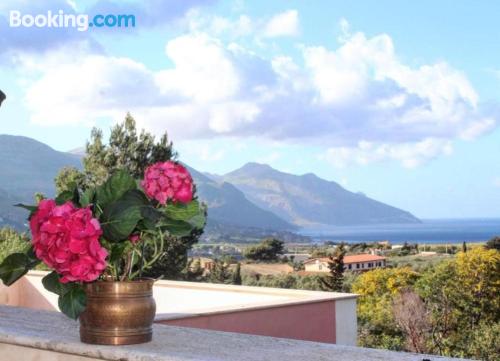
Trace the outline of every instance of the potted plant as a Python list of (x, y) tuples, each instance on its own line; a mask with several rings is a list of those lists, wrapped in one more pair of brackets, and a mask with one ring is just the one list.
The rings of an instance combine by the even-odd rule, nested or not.
[(186, 168), (177, 162), (167, 161), (153, 164), (146, 168), (142, 180), (135, 179), (126, 169), (118, 169), (101, 185), (81, 189), (75, 184), (72, 189), (63, 191), (54, 199), (41, 199), (36, 206), (18, 205), (30, 211), (29, 221), (32, 237), (28, 252), (10, 254), (0, 266), (0, 277), (5, 285), (11, 285), (41, 262), (53, 271), (41, 280), (45, 288), (59, 296), (58, 303), (60, 310), (69, 317), (80, 320), (80, 334), (82, 342), (100, 344), (129, 344), (147, 342), (152, 339), (152, 325), (155, 313), (155, 304), (152, 294), (153, 280), (142, 277), (143, 272), (153, 265), (163, 253), (168, 236), (183, 237), (202, 230), (206, 221), (206, 207), (196, 199), (193, 180)]

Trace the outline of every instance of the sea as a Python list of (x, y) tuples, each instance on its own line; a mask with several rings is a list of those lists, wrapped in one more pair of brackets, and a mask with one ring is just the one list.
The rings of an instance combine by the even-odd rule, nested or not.
[(322, 243), (328, 241), (333, 241), (337, 242), (342, 241), (349, 243), (378, 241), (387, 240), (394, 244), (401, 244), (405, 242), (411, 243), (446, 244), (468, 242), (484, 242), (495, 236), (500, 236), (500, 218), (496, 219), (423, 219), (422, 223), (414, 224), (392, 224), (357, 226), (330, 226), (318, 228), (303, 228), (298, 233), (311, 237), (315, 242)]

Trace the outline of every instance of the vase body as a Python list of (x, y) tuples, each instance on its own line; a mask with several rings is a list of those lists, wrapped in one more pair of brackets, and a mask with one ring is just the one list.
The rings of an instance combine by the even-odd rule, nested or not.
[(144, 343), (152, 340), (152, 326), (156, 310), (156, 306), (153, 296), (153, 288), (154, 280), (150, 279), (142, 279), (144, 280), (118, 282), (100, 281), (83, 285), (87, 296), (87, 302), (85, 310), (80, 316), (80, 337), (82, 342), (93, 344), (114, 345), (122, 345)]

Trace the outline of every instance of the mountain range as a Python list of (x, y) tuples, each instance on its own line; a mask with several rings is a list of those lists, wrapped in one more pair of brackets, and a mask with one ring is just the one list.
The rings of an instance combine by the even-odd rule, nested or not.
[[(231, 228), (237, 227), (286, 231), (293, 231), (304, 226), (368, 224), (387, 223), (414, 223), (420, 221), (410, 213), (371, 199), (361, 194), (349, 192), (337, 183), (324, 180), (311, 173), (299, 176), (278, 171), (267, 165), (255, 163), (248, 163), (239, 169), (224, 175), (204, 174), (192, 168), (188, 167), (195, 181), (199, 198), (208, 204), (209, 224)], [(34, 192), (40, 192), (52, 197), (55, 191), (53, 180), (59, 169), (66, 165), (81, 168), (81, 155), (57, 151), (42, 143), (30, 138), (18, 136), (0, 135), (0, 225), (8, 224), (20, 228), (25, 222), (26, 212), (11, 205), (20, 202), (32, 202)]]
[(311, 173), (298, 176), (278, 171), (268, 165), (255, 163), (248, 163), (242, 167), (225, 175), (221, 179), (234, 185), (242, 191), (248, 199), (263, 209), (274, 213), (292, 224), (303, 227), (309, 227), (329, 225), (337, 226), (356, 225), (406, 223), (416, 223), (421, 222), (410, 213), (372, 199), (361, 193), (354, 193), (345, 189), (336, 182), (324, 180)]

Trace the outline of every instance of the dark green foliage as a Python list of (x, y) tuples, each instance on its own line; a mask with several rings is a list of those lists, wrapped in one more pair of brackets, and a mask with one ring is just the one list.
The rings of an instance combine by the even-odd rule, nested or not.
[(229, 270), (230, 265), (222, 260), (216, 259), (214, 261), (214, 265), (210, 272), (208, 276), (208, 281), (211, 283), (230, 284), (232, 280), (232, 273), (230, 269)]
[(73, 282), (69, 283), (61, 283), (59, 275), (54, 271), (45, 276), (42, 280), (42, 283), (45, 289), (58, 295), (58, 305), (61, 311), (67, 316), (73, 319), (77, 319), (86, 306), (86, 296), (81, 285), (78, 283)]
[(320, 291), (319, 284), (319, 275), (305, 275), (291, 274), (269, 275), (251, 274), (253, 275), (244, 275), (242, 280), (243, 285), (252, 286), (282, 288), (293, 289), (316, 290)]
[(322, 290), (327, 291), (341, 292), (343, 288), (344, 272), (344, 262), (343, 262), (346, 252), (344, 244), (340, 244), (335, 250), (333, 255), (329, 256), (328, 266), (329, 270), (329, 275), (320, 277), (320, 286)]
[(0, 278), (5, 285), (9, 286), (16, 282), (20, 278), (25, 275), (28, 271), (34, 268), (40, 262), (34, 255), (31, 248), (27, 252), (23, 253), (13, 253), (6, 257), (0, 265)]
[(74, 188), (70, 185), (75, 184), (80, 188), (85, 185), (85, 178), (82, 172), (75, 167), (64, 166), (58, 173), (54, 181), (55, 181), (56, 190), (57, 194), (59, 194), (65, 191), (70, 191)]
[(238, 262), (234, 271), (233, 270), (232, 279), (232, 284), (235, 285), (241, 285), (242, 283), (241, 268), (241, 264)]
[(112, 129), (108, 145), (104, 145), (102, 137), (102, 131), (94, 129), (91, 134), (91, 140), (86, 147), (86, 155), (83, 160), (87, 185), (95, 185), (102, 184), (110, 174), (114, 173), (117, 169), (124, 168), (128, 170), (134, 178), (141, 178), (147, 166), (156, 162), (169, 160), (175, 158), (176, 154), (173, 150), (172, 143), (168, 141), (167, 133), (163, 135), (157, 143), (155, 137), (151, 134), (144, 131), (137, 133), (135, 121), (131, 115), (127, 113), (124, 123), (118, 124)]
[[(183, 280), (188, 261), (187, 250), (191, 248), (197, 241), (198, 238), (202, 231), (197, 231), (192, 233), (189, 237), (184, 237), (180, 238), (174, 237), (166, 237), (165, 248), (163, 254), (156, 263), (155, 263), (142, 274), (147, 277), (170, 279), (173, 280), (179, 279)], [(151, 251), (146, 250), (146, 258)]]
[(401, 256), (406, 256), (412, 254), (417, 254), (418, 252), (418, 244), (410, 244), (407, 242), (405, 242), (400, 250), (399, 249), (398, 255)]
[(81, 287), (75, 287), (70, 290), (59, 297), (58, 301), (58, 305), (61, 311), (67, 316), (71, 318), (76, 320), (85, 308), (86, 304), (86, 297), (85, 293)]
[(0, 229), (0, 263), (10, 254), (18, 252), (23, 253), (27, 251), (30, 247), (30, 239), (26, 233), (21, 233), (9, 227), (5, 227)]
[(205, 276), (204, 278), (205, 270), (205, 269), (201, 267), (201, 262), (199, 258), (195, 260), (194, 259), (190, 259), (184, 271), (183, 271), (181, 279), (188, 281), (197, 282), (201, 282), (205, 281)]
[(249, 247), (244, 251), (244, 257), (250, 260), (257, 261), (274, 261), (278, 260), (279, 255), (284, 253), (284, 242), (278, 239), (274, 238), (267, 238), (263, 240), (257, 245)]
[(496, 236), (487, 241), (485, 248), (490, 249), (494, 249), (498, 251), (500, 251), (500, 236)]

